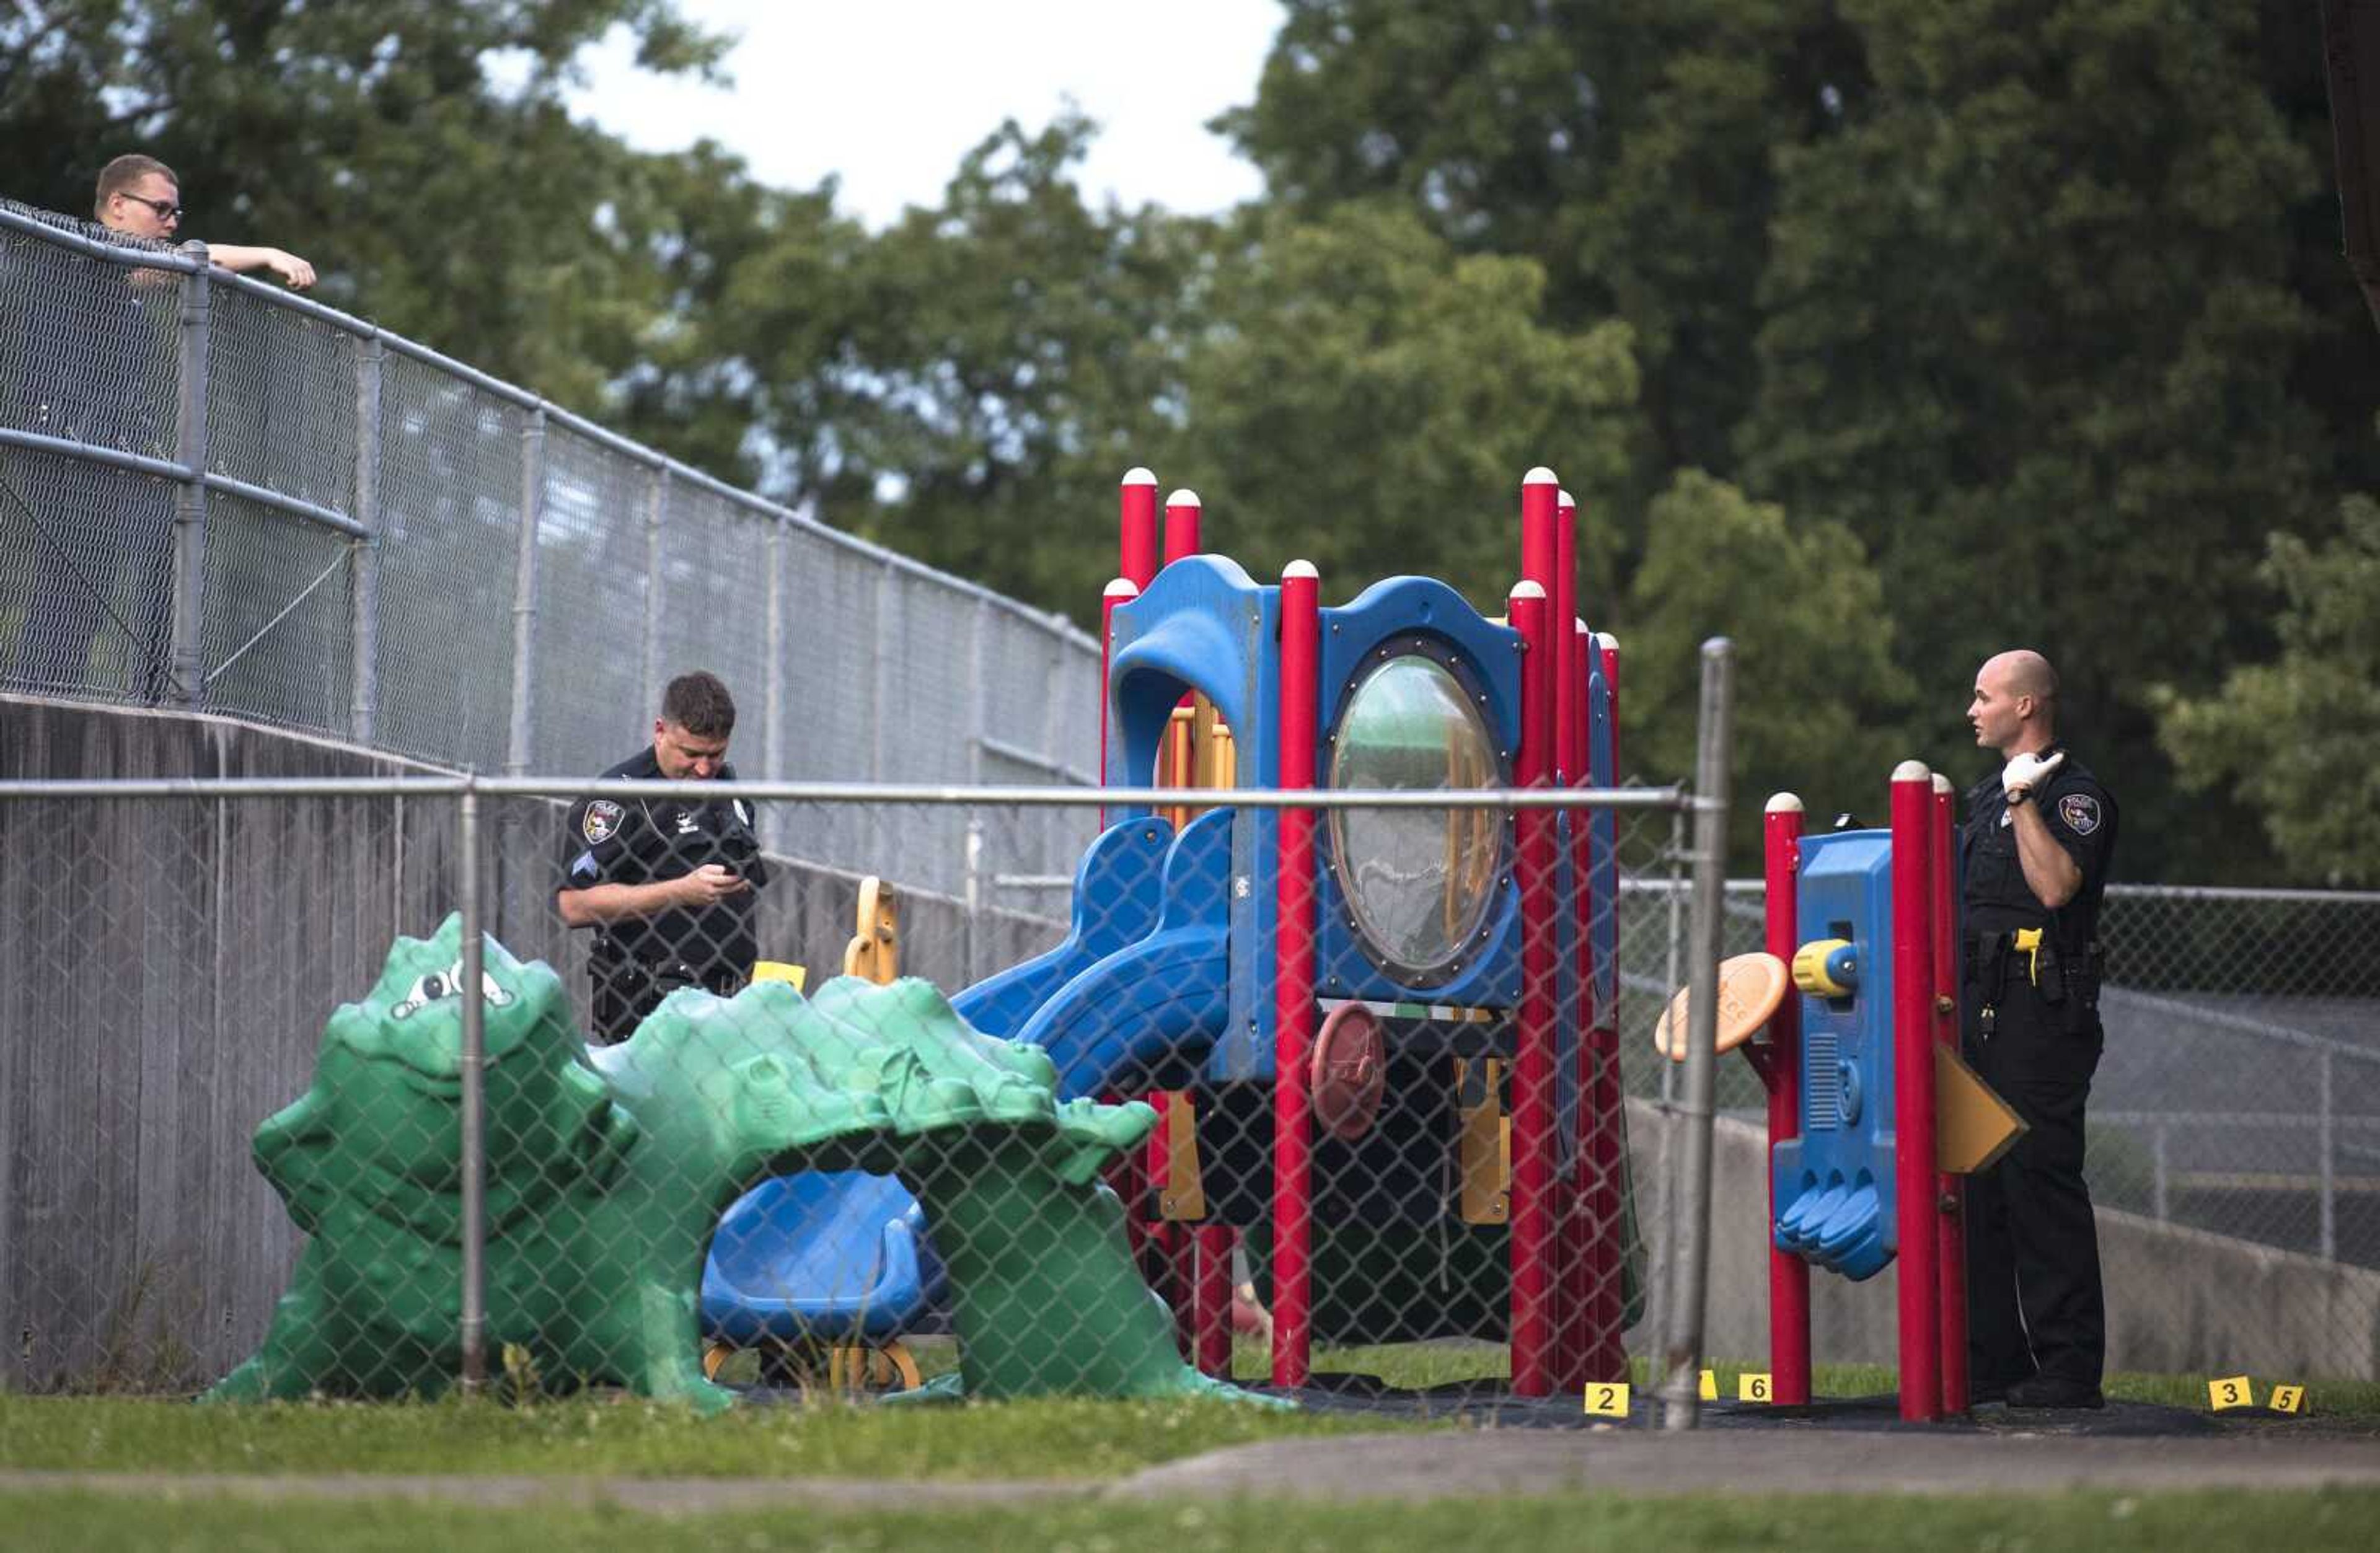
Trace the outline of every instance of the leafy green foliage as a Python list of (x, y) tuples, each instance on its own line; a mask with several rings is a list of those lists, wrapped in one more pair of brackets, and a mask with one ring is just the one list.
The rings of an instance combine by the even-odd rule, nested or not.
[(2234, 669), (2214, 694), (2192, 698), (2166, 691), (2163, 735), (2186, 783), (2196, 790), (2226, 785), (2259, 817), (2277, 851), (2298, 876), (2331, 884), (2380, 884), (2380, 843), (2368, 818), (2380, 804), (2380, 502), (2359, 494), (2344, 504), (2344, 534), (2320, 548), (2287, 533), (2272, 535), (2261, 574), (2286, 600), (2277, 623), (2281, 646), (2277, 659)]
[(1590, 512), (1621, 477), (1637, 381), (1625, 326), (1610, 321), (1572, 332), (1547, 319), (1540, 269), (1526, 259), (1462, 254), (1405, 211), (1385, 203), (1342, 207), (1315, 220), (1256, 213), (1235, 225), (1208, 268), (1196, 310), (1200, 328), (1178, 351), (1180, 410), (1156, 443), (1160, 474), (1194, 484), (1214, 516), (1223, 549), (1263, 578), (1301, 556), (1318, 564), (1329, 597), (1350, 597), (1379, 577), (1411, 572), (1444, 576), (1493, 615), (1517, 574), (1518, 479), (1535, 463), (1550, 461)]
[(1738, 870), (1758, 870), (1762, 804), (1772, 792), (1793, 791), (1814, 813), (1851, 810), (1881, 824), (1889, 771), (1910, 750), (1897, 746), (1893, 728), (1906, 714), (1916, 687), (1896, 655), (1894, 625), (1884, 605), (1881, 583), (1857, 538), (1839, 523), (1789, 520), (1784, 511), (1699, 471), (1689, 470), (1654, 503), (1647, 554), (1626, 600), (1622, 618), (1622, 715), (1631, 770), (1661, 775), (1693, 772), (1701, 642), (1724, 635), (1735, 643), (1730, 857)]
[[(1513, 575), (1512, 485), (1535, 463), (1557, 467), (1588, 512), (1585, 613), (1629, 636), (1632, 765), (1674, 777), (1692, 734), (1692, 643), (1727, 628), (1767, 710), (1828, 695), (1822, 732), (1745, 722), (1748, 779), (1809, 792), (1880, 783), (1879, 750), (1956, 768), (1970, 747), (1957, 713), (1985, 654), (2031, 644), (2061, 665), (2067, 731), (2125, 805), (2124, 877), (2333, 878), (2335, 847), (2279, 842), (2276, 806), (2327, 834), (2320, 799), (2224, 776), (2160, 708), (2228, 702), (2228, 677), (2277, 649), (2255, 545), (2276, 533), (2315, 555), (2346, 493), (2380, 487), (2380, 443), (2367, 429), (2380, 340), (2342, 262), (2317, 28), (2303, 6), (2192, 0), (1291, 0), (1253, 100), (1217, 123), (1267, 174), (1267, 198), (1220, 220), (1092, 205), (1075, 181), (1090, 123), (998, 127), (957, 168), (940, 203), (871, 234), (836, 209), (835, 189), (771, 190), (719, 149), (640, 156), (563, 108), (577, 52), (624, 26), (656, 70), (713, 70), (722, 48), (661, 0), (522, 0), (503, 6), (29, 0), (0, 16), (0, 189), (78, 210), (103, 157), (137, 145), (180, 167), (194, 236), (290, 246), (324, 271), (322, 295), (735, 480), (1082, 621), (1110, 572), (1116, 478), (1135, 463), (1202, 492), (1211, 542), (1261, 576), (1306, 554), (1335, 591), (1400, 570), (1445, 575), (1491, 610)], [(1792, 576), (1833, 602), (1781, 599), (1775, 573), (1667, 531), (1826, 542)], [(2271, 673), (2354, 682), (2344, 643), (2316, 633)]]

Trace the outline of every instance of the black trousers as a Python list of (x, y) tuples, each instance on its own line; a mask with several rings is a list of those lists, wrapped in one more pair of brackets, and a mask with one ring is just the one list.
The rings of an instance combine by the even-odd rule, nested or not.
[[(2084, 1109), (2103, 1043), (2095, 1016), (2079, 1032), (2070, 1027), (2063, 1009), (2044, 1004), (2021, 956), (2011, 956), (1992, 986), (1971, 965), (1961, 1003), (1964, 1053), (1981, 1076), (2017, 1111), (2029, 1129), (1998, 1163), (1968, 1179), (1967, 1200), (1970, 1382), (1977, 1395), (1990, 1394), (2038, 1373), (2095, 1385), (2101, 1380), (2105, 1348), (2104, 1298), (2093, 1207), (2084, 1177)], [(1995, 1011), (1987, 1031), (1982, 1015), (1985, 1005)]]
[(643, 1020), (673, 991), (690, 986), (702, 988), (722, 997), (733, 996), (748, 978), (725, 965), (698, 968), (680, 961), (654, 966), (631, 959), (608, 959), (598, 955), (590, 963), (591, 1008), (594, 1045), (612, 1045), (629, 1039)]

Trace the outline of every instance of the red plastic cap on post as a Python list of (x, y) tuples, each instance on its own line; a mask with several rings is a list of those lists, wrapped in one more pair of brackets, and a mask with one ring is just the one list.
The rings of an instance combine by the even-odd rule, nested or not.
[(1163, 560), (1166, 564), (1202, 552), (1202, 502), (1195, 491), (1182, 487), (1168, 496), (1165, 503), (1163, 535)]
[(1146, 467), (1136, 467), (1124, 473), (1120, 487), (1119, 573), (1144, 590), (1155, 576), (1159, 564), (1156, 475)]

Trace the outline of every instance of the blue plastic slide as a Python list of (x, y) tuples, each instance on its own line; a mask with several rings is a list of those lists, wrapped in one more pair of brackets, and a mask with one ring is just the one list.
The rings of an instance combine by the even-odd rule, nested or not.
[[(965, 989), (952, 1000), (956, 1012), (985, 1034), (1040, 1043), (1058, 1067), (1062, 1098), (1097, 1094), (1117, 1077), (1174, 1055), (1200, 1057), (1220, 1035), (1228, 1015), (1229, 881), (1232, 810), (1202, 815), (1176, 836), (1168, 822), (1148, 818), (1119, 822), (1096, 838), (1076, 869), (1069, 935), (1057, 948)], [(704, 1336), (745, 1347), (765, 1340), (880, 1341), (914, 1327), (942, 1295), (943, 1276), (917, 1205), (893, 1178), (849, 1172), (808, 1172), (765, 1182), (731, 1207), (714, 1237), (701, 1289)]]

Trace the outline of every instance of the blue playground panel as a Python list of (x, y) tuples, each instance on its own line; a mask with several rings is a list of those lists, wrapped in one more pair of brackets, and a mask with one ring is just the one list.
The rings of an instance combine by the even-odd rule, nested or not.
[(1802, 838), (1795, 941), (1849, 940), (1827, 961), (1832, 978), (1849, 990), (1841, 997), (1797, 993), (1802, 999), (1801, 1137), (1776, 1144), (1772, 1157), (1776, 1246), (1860, 1281), (1883, 1269), (1897, 1253), (1889, 831), (1872, 829)]

